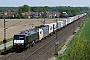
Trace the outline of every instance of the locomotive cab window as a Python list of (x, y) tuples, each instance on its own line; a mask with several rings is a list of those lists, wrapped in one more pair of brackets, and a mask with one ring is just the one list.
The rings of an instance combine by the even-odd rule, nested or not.
[(14, 40), (24, 40), (25, 38), (25, 36), (23, 35), (14, 35)]
[(24, 40), (24, 37), (19, 37), (20, 40)]

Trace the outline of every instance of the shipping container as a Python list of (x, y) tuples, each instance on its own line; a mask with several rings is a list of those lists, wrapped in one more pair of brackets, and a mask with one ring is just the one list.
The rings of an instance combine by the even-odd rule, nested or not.
[(39, 36), (39, 41), (43, 39), (43, 29), (39, 26), (35, 26), (35, 28), (38, 32)]
[(49, 26), (47, 25), (41, 25), (37, 27), (42, 28), (43, 32), (43, 38), (47, 37), (49, 34)]
[(50, 36), (53, 32), (53, 24), (45, 24), (43, 25), (48, 26), (49, 30), (49, 31)]
[(64, 19), (60, 21), (63, 21), (63, 26), (66, 26), (67, 24), (67, 19)]
[(49, 27), (46, 25), (42, 25), (43, 32), (43, 36), (44, 38), (48, 36), (49, 34)]
[(63, 28), (63, 21), (59, 21), (57, 22), (58, 24), (58, 28), (59, 30), (62, 26)]

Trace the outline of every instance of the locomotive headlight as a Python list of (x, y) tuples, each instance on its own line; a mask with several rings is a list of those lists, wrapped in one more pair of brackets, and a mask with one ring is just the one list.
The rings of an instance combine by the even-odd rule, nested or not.
[(24, 45), (23, 43), (22, 45)]
[(15, 43), (14, 45), (16, 45)]

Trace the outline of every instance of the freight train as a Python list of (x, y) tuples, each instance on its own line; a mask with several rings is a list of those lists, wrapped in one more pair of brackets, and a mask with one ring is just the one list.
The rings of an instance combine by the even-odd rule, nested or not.
[(86, 13), (83, 14), (78, 15), (71, 17), (67, 18), (53, 23), (40, 25), (41, 26), (36, 26), (35, 28), (26, 30), (25, 31), (21, 31), (17, 34), (14, 34), (13, 39), (13, 48), (16, 49), (26, 49), (31, 47), (38, 42), (42, 42), (40, 41), (48, 36), (51, 36), (55, 31), (65, 27), (66, 26), (71, 23), (73, 23), (73, 21), (77, 20), (86, 15), (88, 14)]

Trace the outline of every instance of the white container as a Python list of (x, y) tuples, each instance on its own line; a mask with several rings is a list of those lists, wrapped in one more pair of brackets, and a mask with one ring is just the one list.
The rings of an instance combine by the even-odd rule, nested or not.
[(42, 28), (39, 28), (39, 40), (42, 40), (43, 38), (43, 32)]
[(63, 21), (63, 26), (67, 25), (67, 19), (64, 19), (60, 21)]
[(58, 24), (58, 28), (59, 30), (62, 26), (63, 28), (63, 21), (59, 21), (57, 22)]
[(47, 25), (49, 29), (49, 33), (50, 35), (53, 31), (53, 24), (45, 24), (43, 25)]

